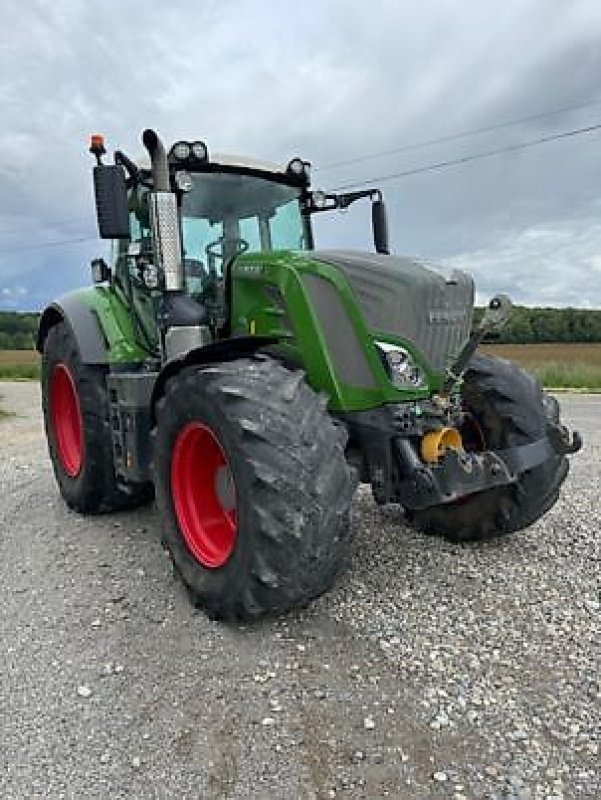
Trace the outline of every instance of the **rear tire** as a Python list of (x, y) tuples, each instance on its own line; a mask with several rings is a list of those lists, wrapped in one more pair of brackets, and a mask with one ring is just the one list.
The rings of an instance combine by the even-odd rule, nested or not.
[(304, 605), (329, 588), (348, 560), (350, 545), (350, 505), (356, 482), (343, 454), (346, 435), (335, 426), (326, 409), (326, 400), (309, 389), (301, 372), (291, 372), (268, 357), (185, 368), (167, 382), (165, 396), (158, 402), (155, 435), (155, 482), (158, 505), (163, 518), (165, 544), (193, 602), (214, 618), (229, 620), (251, 620)]
[(108, 397), (106, 386), (106, 368), (82, 364), (76, 341), (70, 328), (64, 321), (51, 328), (45, 341), (41, 377), (43, 413), (49, 452), (59, 489), (66, 503), (77, 512), (91, 514), (132, 508), (150, 501), (153, 496), (152, 484), (118, 484), (114, 468)]
[[(551, 508), (558, 499), (560, 488), (568, 473), (568, 459), (564, 456), (556, 455), (534, 468), (521, 474), (516, 484), (505, 487), (499, 487), (466, 497), (460, 501), (409, 513), (408, 517), (413, 524), (428, 533), (441, 535), (454, 542), (484, 540), (523, 529), (532, 524)], [(489, 356), (477, 354), (471, 360), (462, 391), (467, 409), (472, 413), (486, 449), (501, 449), (527, 444), (544, 437), (548, 421), (558, 422), (559, 407), (555, 399), (545, 393), (536, 379), (510, 361)]]

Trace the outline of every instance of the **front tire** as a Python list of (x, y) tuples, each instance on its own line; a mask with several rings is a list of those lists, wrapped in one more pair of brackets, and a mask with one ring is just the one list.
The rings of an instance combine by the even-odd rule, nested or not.
[(347, 563), (350, 546), (350, 505), (355, 486), (354, 475), (344, 458), (345, 435), (334, 424), (326, 409), (326, 400), (309, 389), (301, 372), (291, 372), (267, 356), (184, 369), (167, 382), (165, 396), (158, 402), (155, 435), (155, 481), (157, 501), (163, 520), (165, 545), (194, 603), (203, 607), (210, 617), (227, 620), (250, 620), (302, 606), (328, 589)]
[[(469, 411), (477, 432), (471, 431), (472, 444), (478, 443), (487, 449), (499, 450), (531, 443), (545, 436), (547, 422), (557, 423), (559, 418), (558, 402), (544, 392), (536, 379), (510, 361), (477, 353), (471, 360), (462, 391), (465, 407)], [(523, 529), (531, 525), (552, 507), (558, 499), (560, 488), (568, 473), (568, 459), (562, 455), (555, 455), (536, 467), (521, 474), (514, 485), (498, 487), (469, 496), (457, 502), (437, 506), (409, 513), (409, 519), (414, 525), (430, 534), (439, 534), (454, 542), (485, 540)]]
[(106, 377), (104, 367), (82, 364), (76, 341), (70, 328), (64, 321), (50, 328), (44, 345), (41, 380), (43, 413), (50, 458), (61, 494), (68, 505), (78, 512), (91, 514), (133, 508), (149, 501), (153, 493), (151, 484), (118, 484), (114, 468)]

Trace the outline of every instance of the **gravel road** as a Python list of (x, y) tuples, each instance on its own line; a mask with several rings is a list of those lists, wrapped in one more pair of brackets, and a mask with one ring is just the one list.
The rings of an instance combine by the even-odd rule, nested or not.
[(599, 630), (599, 522), (601, 503), (601, 396), (561, 396), (565, 418), (586, 436), (586, 449), (576, 457), (560, 504), (528, 531), (491, 544), (462, 547), (411, 532), (396, 509), (378, 510), (365, 490), (358, 494), (355, 512), (356, 542), (351, 570), (335, 590), (303, 612), (255, 626), (227, 626), (212, 622), (191, 607), (161, 548), (158, 518), (152, 509), (87, 519), (70, 512), (59, 498), (46, 453), (39, 411), (39, 387), (32, 383), (2, 383), (0, 403), (19, 415), (0, 419), (1, 558), (0, 747), (0, 798), (13, 798), (275, 798), (452, 798), (599, 798), (600, 643)]

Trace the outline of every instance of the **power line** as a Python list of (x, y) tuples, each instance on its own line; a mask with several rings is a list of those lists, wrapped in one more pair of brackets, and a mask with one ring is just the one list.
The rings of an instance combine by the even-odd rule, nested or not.
[(6, 255), (21, 252), (38, 250), (53, 247), (63, 246), (90, 241), (98, 238), (95, 235), (90, 237), (85, 237), (65, 240), (15, 248), (4, 250), (0, 250), (0, 255)]
[[(601, 123), (592, 125), (563, 132), (479, 153), (467, 155), (459, 158), (437, 162), (403, 171), (370, 178), (336, 187), (331, 191), (342, 191), (356, 188), (372, 183), (382, 183), (418, 174), (436, 171), (453, 166), (483, 159), (505, 153), (517, 151), (550, 142), (569, 138), (594, 132), (601, 129)], [(97, 236), (91, 236), (64, 240), (3, 250), (0, 250), (0, 255), (6, 255), (20, 252), (31, 251), (80, 243), (95, 240)]]
[(484, 152), (468, 155), (455, 159), (438, 162), (395, 173), (391, 173), (354, 182), (335, 187), (332, 191), (339, 191), (352, 189), (373, 183), (382, 183), (422, 173), (437, 171), (449, 167), (491, 157), (496, 155), (528, 148), (550, 142), (593, 132), (601, 129), (601, 122), (593, 125), (527, 141)]
[(583, 109), (601, 104), (601, 99), (594, 99), (585, 103), (560, 108), (484, 126), (455, 132), (435, 138), (402, 145), (398, 147), (348, 159), (315, 166), (313, 171), (321, 171), (344, 166), (348, 166), (370, 160), (423, 148), (432, 145), (442, 143), (518, 125), (571, 111)]
[[(0, 255), (10, 254), (24, 251), (42, 249), (48, 247), (74, 243), (82, 241), (86, 241), (86, 239), (72, 239), (68, 240), (62, 240), (59, 242), (36, 245), (20, 247), (12, 249), (0, 250)], [(60, 227), (77, 222), (81, 222), (89, 219), (89, 215), (83, 216), (47, 222), (44, 222), (44, 228), (47, 229)]]

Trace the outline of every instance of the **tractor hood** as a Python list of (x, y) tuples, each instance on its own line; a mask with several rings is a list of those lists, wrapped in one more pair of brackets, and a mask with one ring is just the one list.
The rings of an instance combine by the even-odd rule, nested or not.
[(448, 363), (449, 357), (457, 354), (470, 334), (474, 297), (474, 281), (468, 274), (457, 270), (450, 271), (448, 275), (420, 261), (404, 257), (338, 250), (312, 252), (312, 258), (333, 265), (343, 272), (354, 293), (367, 325), (374, 333), (394, 335), (413, 343), (435, 370), (443, 370)]

